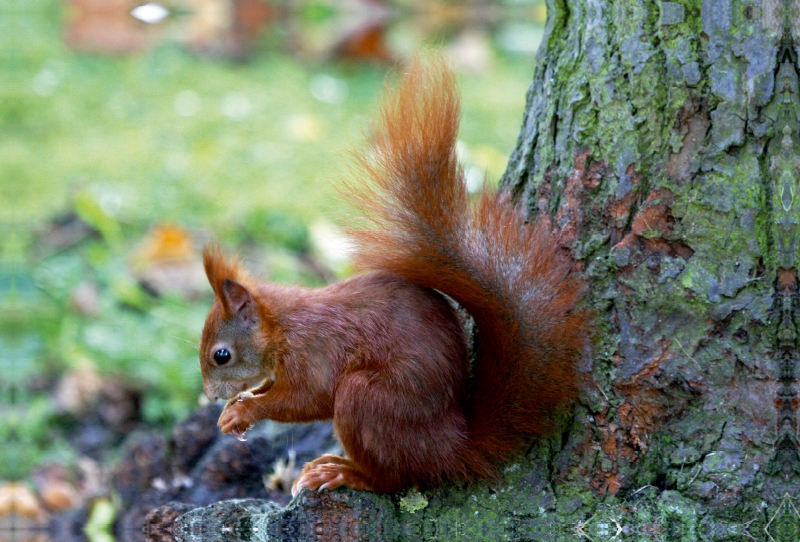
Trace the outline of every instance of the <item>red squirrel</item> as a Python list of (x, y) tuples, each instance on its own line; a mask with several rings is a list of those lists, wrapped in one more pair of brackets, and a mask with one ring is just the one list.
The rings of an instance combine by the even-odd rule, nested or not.
[[(588, 342), (587, 314), (575, 308), (585, 288), (545, 222), (527, 223), (512, 206), (508, 193), (485, 190), (476, 205), (472, 205), (455, 152), (460, 108), (453, 75), (441, 61), (427, 63), (417, 60), (407, 67), (398, 88), (385, 99), (369, 150), (357, 157), (364, 174), (353, 197), (371, 224), (354, 228), (355, 262), (363, 273), (324, 288), (308, 289), (256, 282), (214, 246), (204, 250), (205, 270), (216, 297), (203, 329), (200, 356), (205, 392), (211, 399), (230, 398), (218, 422), (222, 432), (241, 436), (255, 421), (306, 422), (331, 418), (347, 457), (327, 454), (306, 464), (291, 491), (346, 487), (388, 494), (408, 487), (431, 488), (447, 481), (497, 480), (501, 466), (526, 449), (532, 438), (554, 428), (553, 413), (577, 395), (575, 363)], [(477, 361), (471, 367), (467, 337), (450, 297), (471, 315), (478, 329)]]

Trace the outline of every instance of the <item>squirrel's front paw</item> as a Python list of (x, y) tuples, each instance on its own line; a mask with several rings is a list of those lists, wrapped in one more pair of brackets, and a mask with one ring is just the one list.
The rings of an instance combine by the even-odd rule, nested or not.
[(231, 433), (240, 440), (244, 440), (244, 434), (253, 424), (256, 420), (255, 415), (255, 404), (248, 404), (247, 397), (244, 397), (233, 402), (229, 402), (225, 407), (218, 421), (218, 425), (223, 434)]

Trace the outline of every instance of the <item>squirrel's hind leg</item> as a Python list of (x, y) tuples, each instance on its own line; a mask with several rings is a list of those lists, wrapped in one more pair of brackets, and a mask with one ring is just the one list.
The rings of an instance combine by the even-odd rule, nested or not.
[(296, 496), (304, 487), (311, 490), (322, 489), (334, 489), (342, 486), (357, 490), (374, 491), (366, 475), (360, 471), (350, 459), (330, 454), (325, 454), (319, 458), (306, 464), (301, 473), (292, 486), (292, 495)]

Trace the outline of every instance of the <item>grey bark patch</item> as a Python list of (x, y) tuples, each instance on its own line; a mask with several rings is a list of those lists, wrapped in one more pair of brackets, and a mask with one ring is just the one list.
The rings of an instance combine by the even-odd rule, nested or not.
[(711, 81), (711, 89), (712, 93), (726, 102), (735, 103), (744, 103), (744, 97), (739, 78), (739, 66), (733, 63), (730, 59), (726, 58), (725, 60), (721, 60), (709, 67), (709, 74)]
[(630, 264), (630, 260), (631, 252), (629, 248), (624, 246), (617, 249), (612, 250), (611, 254), (611, 258), (615, 265), (620, 268), (628, 266)]
[(733, 146), (740, 146), (744, 143), (745, 121), (741, 114), (741, 110), (734, 105), (727, 103), (722, 103), (710, 114), (711, 118), (711, 139), (715, 150), (719, 153), (723, 152)]
[(592, 70), (595, 74), (599, 73), (604, 64), (605, 56), (605, 47), (592, 37), (587, 41), (586, 52), (587, 57)]
[(708, 59), (712, 64), (717, 60), (719, 56), (726, 47), (731, 38), (732, 18), (732, 0), (703, 0), (702, 4), (701, 13), (702, 27), (705, 34), (709, 36), (708, 51)]
[(660, 266), (660, 274), (658, 280), (658, 284), (664, 284), (667, 280), (676, 278), (685, 267), (686, 263), (682, 258), (671, 258), (665, 257)]
[(744, 84), (747, 89), (749, 101), (755, 106), (760, 107), (766, 105), (773, 96), (774, 86), (774, 69), (775, 59), (779, 44), (775, 38), (771, 39), (763, 34), (758, 30), (741, 43), (740, 53), (747, 59), (747, 66)]
[(684, 78), (688, 85), (694, 87), (701, 81), (702, 75), (700, 71), (700, 67), (698, 62), (691, 62), (683, 66), (683, 72)]
[(685, 20), (685, 9), (684, 5), (674, 2), (662, 2), (661, 7), (661, 25), (664, 26), (679, 24)]
[(640, 74), (646, 63), (655, 53), (653, 47), (648, 43), (640, 40), (638, 36), (634, 36), (623, 41), (621, 50), (623, 59), (633, 67), (633, 74)]
[(738, 469), (742, 462), (741, 454), (735, 452), (717, 451), (708, 454), (703, 462), (703, 470), (708, 473), (730, 473), (734, 472)]

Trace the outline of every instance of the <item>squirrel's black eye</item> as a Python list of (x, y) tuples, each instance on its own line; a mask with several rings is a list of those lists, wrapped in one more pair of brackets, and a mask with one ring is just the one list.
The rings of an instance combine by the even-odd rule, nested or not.
[(214, 359), (217, 365), (223, 365), (230, 361), (231, 355), (228, 349), (222, 348), (214, 352)]

